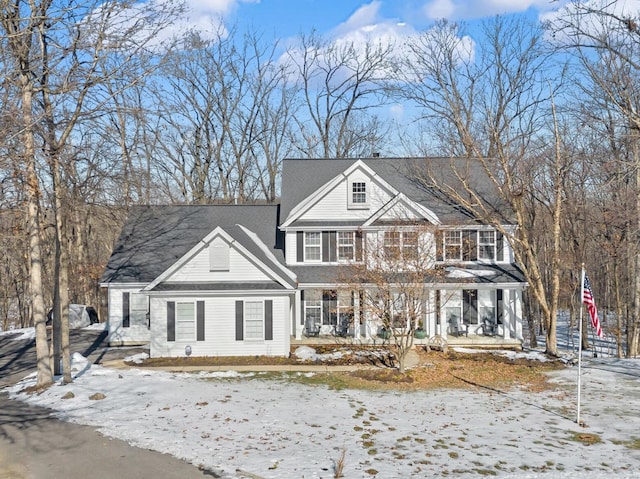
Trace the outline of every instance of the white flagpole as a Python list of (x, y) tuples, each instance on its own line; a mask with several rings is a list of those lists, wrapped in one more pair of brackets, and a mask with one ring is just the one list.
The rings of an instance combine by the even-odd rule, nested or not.
[(579, 334), (578, 341), (579, 345), (578, 352), (578, 367), (577, 390), (577, 417), (576, 421), (579, 426), (580, 424), (581, 393), (581, 367), (582, 345), (582, 335), (583, 313), (584, 284), (585, 278), (585, 273), (584, 264), (583, 262), (581, 271), (580, 294), (579, 303), (580, 307), (579, 308), (580, 311), (579, 316)]

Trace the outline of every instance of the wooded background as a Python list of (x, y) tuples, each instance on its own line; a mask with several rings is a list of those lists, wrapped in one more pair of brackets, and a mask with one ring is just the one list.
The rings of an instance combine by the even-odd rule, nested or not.
[[(312, 158), (427, 156), (463, 157), (483, 164), (521, 226), (512, 241), (529, 282), (525, 313), (532, 342), (535, 332), (546, 332), (548, 352), (555, 354), (557, 310), (579, 311), (580, 265), (585, 262), (606, 332), (617, 340), (619, 356), (637, 356), (640, 319), (640, 154), (640, 17), (616, 12), (614, 1), (595, 9), (577, 1), (546, 25), (518, 15), (493, 17), (478, 26), (440, 21), (401, 45), (376, 41), (358, 44), (341, 42), (310, 32), (286, 48), (260, 31), (219, 30), (212, 41), (191, 30), (179, 38), (163, 39), (161, 32), (180, 11), (180, 5), (168, 2), (163, 11), (134, 1), (0, 0), (0, 107), (0, 318), (2, 329), (34, 325), (42, 336), (45, 312), (56, 305), (62, 316), (68, 302), (103, 307), (98, 281), (130, 206), (140, 204), (276, 202), (278, 198), (282, 158)], [(461, 191), (449, 191), (481, 220), (498, 226), (503, 219), (493, 215), (470, 183)], [(411, 119), (401, 124), (387, 112), (396, 104), (413, 113)]]

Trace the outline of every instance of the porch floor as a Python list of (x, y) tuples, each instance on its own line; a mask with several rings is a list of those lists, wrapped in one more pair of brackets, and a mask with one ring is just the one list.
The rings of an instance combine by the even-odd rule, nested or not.
[[(469, 335), (471, 336), (449, 336), (446, 340), (448, 347), (457, 347), (487, 349), (499, 349), (522, 350), (522, 345), (521, 341), (514, 339), (506, 339), (501, 337), (495, 336)], [(291, 338), (291, 345), (326, 345), (331, 344), (348, 345), (350, 344), (378, 346), (383, 345), (388, 342), (379, 337), (373, 337), (369, 339), (359, 337), (355, 338), (351, 336), (343, 337), (337, 337), (330, 335), (322, 335), (315, 337), (310, 337), (302, 336), (302, 339)], [(425, 346), (429, 343), (428, 338), (422, 339), (414, 339), (414, 347)]]

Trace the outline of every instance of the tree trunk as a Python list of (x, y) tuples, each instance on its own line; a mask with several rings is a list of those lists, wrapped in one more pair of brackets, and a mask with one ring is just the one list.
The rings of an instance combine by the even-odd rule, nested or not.
[(46, 327), (46, 318), (43, 294), (42, 271), (42, 257), (40, 233), (39, 210), (40, 189), (36, 169), (35, 146), (33, 131), (32, 106), (33, 96), (32, 86), (27, 73), (21, 73), (22, 99), (22, 111), (24, 128), (23, 136), (25, 159), (27, 174), (27, 183), (28, 205), (27, 210), (29, 241), (30, 271), (30, 289), (32, 301), (32, 315), (35, 328), (36, 340), (37, 378), (36, 386), (39, 388), (47, 386), (53, 382), (53, 377), (50, 365), (50, 359)]

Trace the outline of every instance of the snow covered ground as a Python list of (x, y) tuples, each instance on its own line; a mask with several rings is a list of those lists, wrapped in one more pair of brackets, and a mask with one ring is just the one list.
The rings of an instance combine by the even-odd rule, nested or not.
[[(282, 375), (226, 373), (172, 373), (143, 370), (116, 370), (90, 364), (79, 354), (73, 356), (74, 382), (65, 386), (57, 385), (38, 395), (28, 395), (20, 391), (35, 382), (33, 374), (9, 389), (11, 397), (55, 409), (59, 418), (93, 426), (106, 435), (128, 441), (133, 445), (172, 454), (225, 478), (261, 477), (268, 478), (334, 478), (336, 462), (344, 452), (344, 478), (460, 477), (539, 478), (637, 478), (640, 472), (640, 361), (602, 357), (583, 360), (582, 418), (588, 427), (579, 427), (575, 422), (577, 368), (571, 367), (551, 374), (555, 390), (538, 393), (484, 389), (427, 391), (406, 393), (351, 390), (331, 390), (326, 387), (299, 384)], [(588, 446), (575, 439), (579, 434), (588, 434), (602, 441)], [(96, 393), (104, 394), (104, 399), (94, 399)]]

